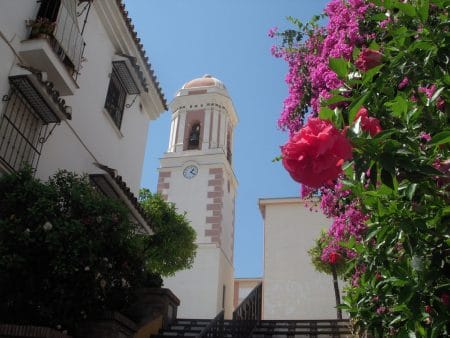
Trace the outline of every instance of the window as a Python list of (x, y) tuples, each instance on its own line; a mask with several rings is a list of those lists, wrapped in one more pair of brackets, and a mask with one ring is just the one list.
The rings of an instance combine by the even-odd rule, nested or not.
[(47, 129), (47, 125), (39, 118), (20, 92), (13, 88), (7, 99), (6, 109), (0, 119), (0, 159), (3, 165), (5, 165), (11, 170), (17, 171), (22, 168), (25, 164), (30, 164), (32, 168), (36, 168), (39, 160)]
[(105, 104), (105, 108), (113, 120), (116, 126), (120, 129), (122, 121), (125, 104), (126, 98), (127, 93), (124, 87), (119, 78), (115, 68), (113, 68), (107, 93)]
[(196, 122), (198, 123), (194, 123), (190, 130), (188, 142), (188, 148), (189, 150), (194, 149), (199, 149), (200, 141), (200, 132), (201, 128), (200, 123)]
[(232, 139), (232, 134), (231, 129), (228, 129), (227, 136), (227, 159), (230, 164), (232, 163), (232, 143), (231, 145)]
[(226, 287), (227, 286), (223, 285), (222, 300), (222, 309), (225, 309), (226, 297)]

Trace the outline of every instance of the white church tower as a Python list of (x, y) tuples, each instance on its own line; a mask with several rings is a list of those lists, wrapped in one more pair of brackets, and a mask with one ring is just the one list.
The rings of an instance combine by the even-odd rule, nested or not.
[(231, 99), (223, 83), (209, 74), (203, 77), (189, 81), (179, 90), (170, 105), (172, 119), (168, 151), (161, 158), (159, 173), (158, 190), (167, 201), (175, 203), (179, 212), (185, 212), (197, 234), (197, 255), (192, 269), (179, 272), (174, 276), (164, 280), (164, 287), (171, 289), (182, 301), (178, 311), (178, 318), (212, 318), (224, 308), (226, 318), (230, 318), (233, 310), (233, 257), (235, 200), (237, 184), (232, 165), (233, 131), (237, 121), (237, 116)]

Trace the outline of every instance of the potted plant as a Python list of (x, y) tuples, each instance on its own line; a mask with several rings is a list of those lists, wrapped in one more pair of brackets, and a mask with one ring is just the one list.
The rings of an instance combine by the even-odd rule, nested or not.
[(40, 17), (35, 20), (30, 20), (27, 26), (32, 28), (31, 29), (30, 37), (33, 38), (41, 37), (42, 35), (46, 36), (50, 36), (52, 35), (54, 31), (56, 26), (56, 22), (53, 22), (49, 19), (44, 17)]

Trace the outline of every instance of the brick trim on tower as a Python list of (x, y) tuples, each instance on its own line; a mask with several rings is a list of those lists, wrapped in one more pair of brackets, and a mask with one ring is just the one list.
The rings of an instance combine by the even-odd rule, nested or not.
[(223, 209), (223, 200), (224, 190), (223, 192), (224, 179), (223, 168), (210, 168), (209, 173), (212, 177), (208, 181), (208, 190), (207, 194), (208, 202), (206, 206), (207, 214), (205, 222), (207, 227), (205, 231), (205, 237), (210, 237), (211, 243), (214, 243), (220, 246), (221, 244), (222, 223), (223, 217), (222, 213)]
[(169, 171), (160, 171), (159, 174), (158, 182), (157, 187), (157, 191), (162, 197), (166, 202), (168, 198), (167, 191), (170, 187), (170, 182), (171, 172)]

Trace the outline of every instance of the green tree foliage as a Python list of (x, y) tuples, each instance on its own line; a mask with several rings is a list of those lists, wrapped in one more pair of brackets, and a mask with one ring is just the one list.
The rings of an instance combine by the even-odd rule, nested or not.
[(129, 221), (128, 210), (117, 201), (107, 198), (93, 189), (86, 177), (63, 171), (58, 172), (46, 183), (33, 178), (31, 170), (27, 168), (17, 173), (0, 177), (0, 317), (2, 322), (41, 325), (71, 331), (81, 321), (92, 318), (106, 310), (120, 310), (129, 304), (134, 289), (141, 286), (144, 269), (147, 260), (145, 252), (141, 250), (142, 237), (135, 225)]
[(163, 276), (171, 276), (177, 271), (192, 267), (196, 252), (197, 247), (195, 243), (196, 237), (195, 231), (190, 225), (184, 214), (178, 214), (175, 205), (167, 202), (158, 194), (153, 194), (147, 189), (141, 189), (140, 194), (140, 203), (149, 216), (151, 224), (154, 234), (146, 240), (146, 251), (148, 255), (147, 267), (151, 270)]

